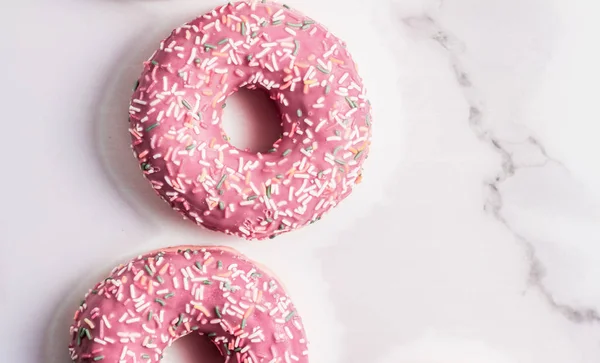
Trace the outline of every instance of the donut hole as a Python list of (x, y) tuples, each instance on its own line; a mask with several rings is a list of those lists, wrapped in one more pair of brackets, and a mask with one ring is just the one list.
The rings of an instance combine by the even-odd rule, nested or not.
[(227, 136), (230, 138), (229, 142), (237, 148), (248, 152), (257, 153), (259, 152), (264, 153), (273, 147), (273, 145), (281, 136), (283, 132), (282, 123), (279, 111), (275, 102), (270, 99), (266, 91), (261, 89), (250, 90), (245, 88), (242, 88), (228, 97), (226, 102), (227, 106), (224, 111), (222, 117), (222, 127)]
[(171, 347), (167, 348), (165, 352), (165, 357), (161, 362), (168, 363), (195, 363), (199, 362), (210, 363), (224, 363), (224, 358), (215, 345), (207, 336), (193, 333), (176, 340)]

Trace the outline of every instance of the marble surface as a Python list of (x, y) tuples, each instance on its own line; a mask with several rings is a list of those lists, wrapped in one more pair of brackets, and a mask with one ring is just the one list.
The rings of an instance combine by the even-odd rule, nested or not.
[[(600, 53), (596, 49), (598, 28), (594, 2), (581, 0), (327, 0), (291, 0), (286, 2), (321, 21), (346, 41), (359, 65), (374, 108), (373, 150), (365, 169), (365, 179), (352, 196), (319, 223), (268, 242), (250, 243), (205, 231), (181, 220), (156, 198), (137, 170), (128, 148), (126, 100), (142, 62), (168, 30), (215, 5), (218, 1), (156, 0), (18, 0), (0, 4), (3, 137), (0, 147), (5, 165), (0, 184), (4, 193), (0, 216), (1, 334), (2, 361), (67, 363), (67, 328), (73, 311), (85, 291), (116, 264), (146, 250), (174, 244), (227, 244), (270, 266), (284, 280), (304, 319), (310, 337), (312, 362), (381, 363), (590, 363), (600, 361), (600, 228), (600, 176), (596, 89), (600, 79)], [(171, 347), (169, 362), (196, 362), (191, 343)]]

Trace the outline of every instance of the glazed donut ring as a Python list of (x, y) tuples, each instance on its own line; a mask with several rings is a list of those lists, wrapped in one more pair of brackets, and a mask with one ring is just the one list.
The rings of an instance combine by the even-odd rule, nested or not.
[[(271, 237), (315, 221), (346, 197), (361, 178), (362, 164), (368, 153), (371, 134), (370, 108), (361, 79), (343, 42), (327, 31), (325, 27), (289, 8), (278, 4), (237, 2), (225, 5), (174, 30), (145, 65), (133, 95), (130, 107), (130, 127), (134, 152), (146, 177), (159, 195), (184, 216), (207, 228), (250, 239)], [(279, 108), (284, 133), (267, 153), (253, 153), (233, 147), (221, 126), (221, 118), (227, 97), (242, 87), (266, 90)]]
[(182, 246), (153, 252), (116, 267), (107, 278), (95, 286), (87, 295), (75, 314), (74, 322), (70, 329), (71, 341), (69, 348), (72, 359), (76, 362), (160, 362), (165, 349), (177, 339), (193, 332), (205, 336), (215, 344), (227, 363), (234, 356), (237, 362), (255, 363), (278, 362), (308, 362), (307, 343), (301, 319), (281, 283), (270, 273), (234, 250), (226, 247), (204, 247)]

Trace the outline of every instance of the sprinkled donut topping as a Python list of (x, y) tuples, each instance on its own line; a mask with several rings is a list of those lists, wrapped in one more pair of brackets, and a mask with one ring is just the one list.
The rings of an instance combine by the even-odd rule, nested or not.
[[(326, 28), (292, 9), (274, 3), (238, 2), (224, 5), (174, 30), (145, 65), (143, 73), (136, 84), (129, 111), (134, 153), (146, 177), (160, 196), (184, 216), (205, 227), (250, 239), (272, 237), (313, 222), (345, 198), (361, 179), (362, 164), (368, 154), (371, 134), (370, 105), (365, 97), (365, 91), (355, 65), (343, 42), (328, 32)], [(233, 147), (221, 126), (221, 116), (228, 96), (241, 87), (265, 90), (278, 106), (284, 133), (266, 153), (253, 153)]]
[(184, 247), (141, 256), (123, 265), (116, 267), (106, 279), (95, 286), (87, 295), (75, 313), (74, 322), (70, 329), (71, 341), (69, 349), (72, 360), (78, 362), (104, 361), (113, 362), (158, 362), (163, 358), (164, 350), (179, 338), (193, 332), (205, 336), (213, 342), (225, 358), (235, 356), (237, 362), (251, 363), (270, 362), (308, 362), (306, 339), (302, 323), (292, 302), (276, 279), (232, 249), (215, 247)]

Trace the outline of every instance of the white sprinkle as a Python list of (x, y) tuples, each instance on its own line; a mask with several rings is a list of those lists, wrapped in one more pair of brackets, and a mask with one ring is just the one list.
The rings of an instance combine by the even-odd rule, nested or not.
[(278, 63), (277, 63), (275, 54), (272, 53), (271, 55), (273, 67), (275, 71), (278, 71), (279, 70)]
[(130, 285), (130, 294), (132, 299), (136, 299), (136, 295), (137, 295), (134, 284)]
[(342, 84), (346, 79), (349, 75), (347, 72), (345, 73), (343, 74), (345, 75), (341, 75), (343, 76), (339, 79), (338, 84)]
[(259, 59), (261, 58), (268, 53), (271, 49), (272, 48), (266, 48), (264, 49), (255, 56), (255, 58)]
[(291, 339), (293, 339), (293, 336), (291, 331), (288, 326), (284, 326), (284, 330), (287, 336)]
[(155, 330), (151, 329), (146, 326), (146, 324), (142, 324), (142, 328), (147, 332), (151, 334), (154, 334), (155, 332)]
[(328, 121), (326, 119), (322, 119), (320, 123), (319, 123), (315, 129), (315, 132), (319, 132), (320, 128)]
[(124, 322), (127, 324), (129, 324), (141, 321), (139, 317), (135, 317), (130, 319), (129, 319)]
[(110, 325), (109, 321), (105, 315), (102, 315), (102, 318), (107, 328), (110, 329), (112, 328), (111, 323)]
[(105, 337), (104, 340), (109, 343), (112, 344), (116, 343), (115, 342), (115, 340), (109, 337)]
[(120, 360), (124, 360), (125, 356), (128, 351), (128, 348), (125, 344), (125, 347), (124, 345), (120, 356)]
[(196, 47), (192, 47), (192, 48), (189, 59), (188, 59), (187, 63), (188, 65), (192, 63), (195, 60), (196, 56), (197, 49)]
[(180, 270), (181, 274), (185, 277), (184, 278), (190, 277), (189, 276), (186, 270), (184, 269), (186, 268), (181, 268)]
[(166, 92), (168, 91), (168, 86), (167, 77), (165, 76), (163, 76), (163, 91)]
[(334, 44), (327, 52), (323, 54), (323, 58), (327, 58), (332, 55), (336, 48), (337, 48), (337, 44)]
[(272, 18), (277, 18), (281, 15), (282, 15), (284, 10), (283, 9), (279, 9), (276, 13), (273, 14)]

